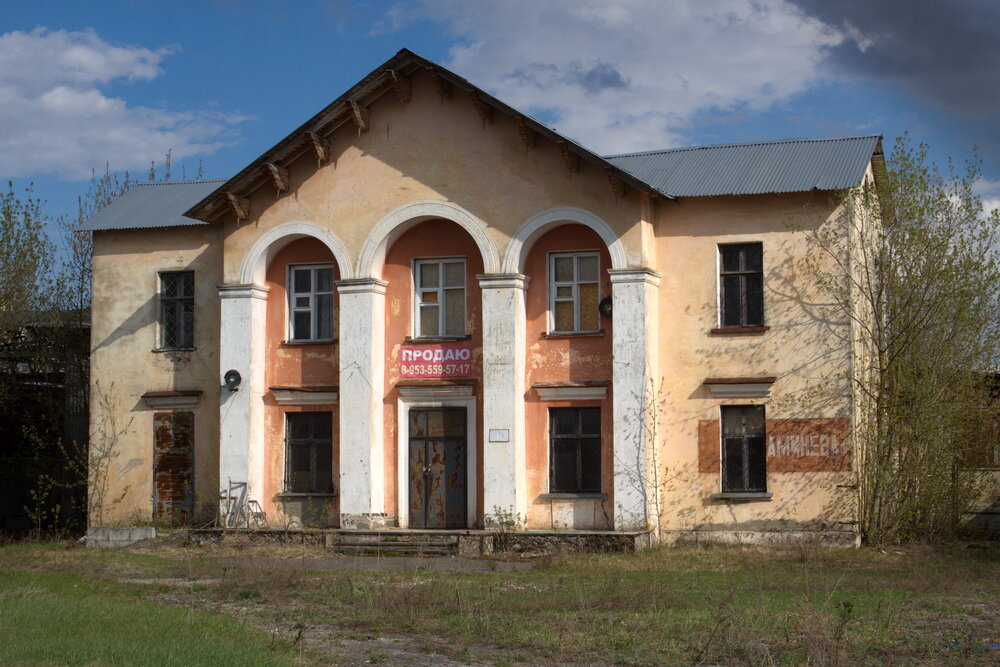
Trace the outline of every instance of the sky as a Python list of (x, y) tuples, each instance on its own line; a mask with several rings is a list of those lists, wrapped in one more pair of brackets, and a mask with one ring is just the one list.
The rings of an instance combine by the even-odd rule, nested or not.
[(989, 208), (1000, 207), (1000, 5), (997, 0), (481, 0), (213, 0), (158, 2), (150, 0), (0, 0), (0, 177), (20, 190), (32, 184), (51, 215), (71, 215), (94, 170), (126, 170), (141, 178), (171, 150), (173, 178), (230, 177), (402, 48), (407, 48), (442, 65), (601, 155), (671, 147), (792, 138), (882, 133), (887, 149), (903, 133), (931, 145), (931, 156), (940, 163), (970, 159), (976, 146), (984, 168), (977, 189)]

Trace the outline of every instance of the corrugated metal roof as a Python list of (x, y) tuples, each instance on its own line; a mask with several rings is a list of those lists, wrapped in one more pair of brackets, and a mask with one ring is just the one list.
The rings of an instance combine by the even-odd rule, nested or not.
[(841, 189), (858, 186), (881, 138), (880, 134), (826, 139), (802, 139), (683, 148), (610, 156), (606, 160), (660, 191), (678, 197), (779, 193)]
[(182, 215), (189, 209), (212, 192), (228, 179), (217, 178), (203, 180), (159, 182), (137, 184), (81, 225), (81, 229), (90, 231), (101, 230), (171, 227), (210, 224)]

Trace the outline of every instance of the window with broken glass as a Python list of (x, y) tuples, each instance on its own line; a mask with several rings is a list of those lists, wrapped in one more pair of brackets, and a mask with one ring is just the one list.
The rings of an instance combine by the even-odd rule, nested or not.
[(301, 412), (299, 413), (286, 413), (286, 462), (285, 493), (333, 493), (332, 412)]
[(586, 333), (599, 331), (599, 252), (585, 252), (583, 253), (555, 253), (550, 255), (549, 280), (549, 291), (550, 333)]
[(465, 280), (466, 276), (465, 259), (421, 259), (415, 261), (415, 328), (417, 337), (459, 337), (466, 335), (466, 299)]
[(550, 493), (584, 493), (601, 491), (601, 455), (600, 408), (595, 407), (579, 408), (551, 408), (549, 412), (550, 420)]
[(722, 406), (722, 492), (766, 492), (766, 461), (765, 408), (761, 406)]
[(294, 342), (313, 341), (329, 341), (333, 339), (333, 269), (331, 265), (289, 266), (289, 340)]
[(762, 243), (746, 243), (719, 245), (720, 261), (720, 287), (721, 307), (720, 319), (722, 327), (763, 326), (763, 292)]
[(194, 348), (194, 272), (190, 271), (160, 272), (160, 292), (159, 296), (160, 314), (160, 347), (164, 349)]

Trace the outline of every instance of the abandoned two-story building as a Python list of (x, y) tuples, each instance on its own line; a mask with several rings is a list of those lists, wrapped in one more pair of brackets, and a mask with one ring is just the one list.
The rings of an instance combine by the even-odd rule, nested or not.
[(469, 529), (504, 524), (527, 530), (660, 530), (664, 536), (852, 532), (851, 456), (852, 396), (844, 374), (853, 356), (848, 320), (827, 317), (808, 259), (810, 232), (840, 223), (836, 194), (872, 178), (882, 154), (879, 136), (763, 142), (599, 156), (431, 62), (404, 49), (230, 179), (143, 184), (94, 216), (92, 399), (94, 526), (214, 518), (220, 498), (243, 488), (273, 526)]

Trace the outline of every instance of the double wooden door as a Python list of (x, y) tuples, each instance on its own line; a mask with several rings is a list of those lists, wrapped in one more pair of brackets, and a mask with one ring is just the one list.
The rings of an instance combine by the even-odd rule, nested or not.
[(408, 417), (409, 433), (409, 526), (413, 528), (468, 528), (467, 499), (467, 428), (466, 408), (410, 408)]

